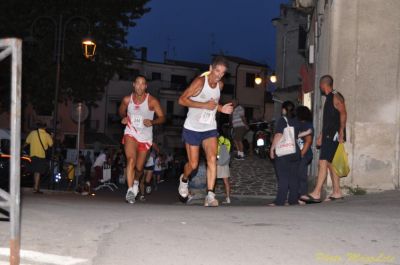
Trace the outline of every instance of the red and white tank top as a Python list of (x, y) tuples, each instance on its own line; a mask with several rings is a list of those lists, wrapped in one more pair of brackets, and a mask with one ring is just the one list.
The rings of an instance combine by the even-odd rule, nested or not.
[(154, 111), (150, 110), (148, 101), (149, 97), (148, 92), (145, 96), (145, 100), (140, 104), (136, 104), (133, 100), (133, 94), (131, 95), (127, 110), (128, 123), (125, 128), (124, 134), (134, 137), (138, 142), (147, 143), (151, 145), (153, 138), (153, 130), (152, 126), (147, 127), (143, 124), (143, 120), (147, 119), (152, 120), (154, 119)]

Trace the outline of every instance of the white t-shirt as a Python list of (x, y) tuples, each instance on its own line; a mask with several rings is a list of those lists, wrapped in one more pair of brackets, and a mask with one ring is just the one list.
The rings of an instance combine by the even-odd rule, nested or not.
[(245, 112), (242, 106), (239, 105), (235, 108), (234, 109), (232, 115), (232, 124), (233, 128), (244, 127), (246, 126), (241, 118), (245, 116)]
[(104, 163), (105, 161), (106, 163), (106, 155), (105, 153), (101, 153), (96, 159), (92, 167), (94, 168), (98, 166), (102, 167)]

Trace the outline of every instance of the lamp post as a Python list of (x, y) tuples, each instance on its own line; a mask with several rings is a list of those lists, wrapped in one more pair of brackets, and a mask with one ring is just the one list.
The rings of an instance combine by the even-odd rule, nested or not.
[(259, 85), (263, 84), (264, 91), (263, 96), (263, 119), (264, 121), (265, 113), (265, 97), (266, 93), (268, 90), (268, 84), (271, 83), (273, 84), (276, 83), (277, 79), (274, 71), (270, 74), (268, 74), (268, 69), (266, 73), (261, 72), (256, 74), (254, 80), (255, 84), (259, 86)]
[[(61, 68), (61, 64), (64, 58), (64, 43), (67, 26), (74, 20), (79, 20), (84, 21), (87, 27), (89, 34), (91, 27), (89, 21), (86, 17), (80, 16), (75, 16), (69, 17), (65, 22), (62, 14), (59, 14), (58, 22), (54, 17), (48, 16), (43, 16), (36, 18), (31, 27), (31, 35), (34, 36), (35, 28), (38, 22), (46, 20), (51, 22), (54, 27), (54, 42), (55, 48), (54, 52), (56, 63), (56, 69), (55, 92), (54, 100), (53, 123), (53, 129), (54, 139), (56, 142), (57, 136), (57, 129), (58, 107), (59, 90), (60, 84)], [(88, 39), (82, 42), (84, 53), (85, 58), (93, 58), (95, 52), (96, 46), (94, 42)], [(53, 177), (54, 171), (54, 161), (52, 158), (51, 162), (51, 185), (53, 188), (54, 181)], [(55, 144), (53, 144), (52, 149), (52, 157), (54, 159), (55, 151)]]

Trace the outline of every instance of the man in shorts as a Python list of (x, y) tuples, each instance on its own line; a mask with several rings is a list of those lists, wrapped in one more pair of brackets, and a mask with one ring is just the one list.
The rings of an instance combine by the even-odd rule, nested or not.
[(30, 132), (26, 139), (25, 146), (30, 145), (31, 166), (34, 177), (34, 185), (33, 189), (35, 194), (40, 194), (44, 193), (40, 191), (40, 176), (44, 174), (48, 171), (49, 166), (49, 162), (46, 158), (46, 150), (53, 146), (53, 142), (52, 138), (49, 133), (46, 132), (46, 124), (43, 122), (38, 122), (37, 129)]
[(217, 149), (217, 138), (218, 134), (217, 129), (217, 125), (215, 116), (217, 111), (227, 114), (231, 114), (233, 109), (232, 104), (219, 105), (220, 94), (223, 87), (222, 78), (227, 70), (228, 64), (224, 57), (218, 56), (212, 62), (209, 73), (196, 78), (179, 98), (179, 104), (189, 109), (187, 115), (184, 125), (183, 134), (188, 160), (184, 167), (184, 171), (180, 178), (179, 193), (182, 198), (187, 198), (189, 194), (188, 187), (188, 179), (191, 173), (198, 167), (199, 159), (200, 146), (202, 146), (207, 160), (207, 197), (206, 195), (204, 206), (218, 206), (218, 202), (215, 198), (214, 188), (216, 179), (217, 167), (216, 163)]
[[(133, 204), (138, 193), (139, 189), (139, 180), (143, 173), (144, 164), (146, 160), (148, 151), (152, 145), (153, 137), (153, 130), (152, 126), (161, 124), (165, 122), (165, 115), (158, 100), (146, 92), (147, 88), (147, 82), (144, 76), (138, 75), (133, 83), (133, 90), (132, 94), (123, 98), (119, 108), (119, 113), (122, 118), (121, 124), (127, 125), (124, 132), (123, 142), (127, 161), (127, 178), (128, 188), (125, 199), (129, 203)], [(154, 119), (154, 113), (155, 113), (158, 118)]]
[(309, 194), (300, 197), (301, 200), (307, 203), (317, 203), (321, 202), (321, 191), (327, 177), (328, 169), (332, 180), (333, 190), (332, 194), (327, 197), (326, 201), (332, 201), (340, 199), (344, 199), (340, 187), (340, 180), (339, 178), (333, 169), (332, 162), (339, 143), (343, 143), (345, 140), (345, 130), (347, 115), (344, 97), (338, 92), (333, 89), (333, 78), (329, 75), (321, 76), (320, 83), (320, 88), (322, 92), (326, 97), (323, 112), (322, 132), (317, 139), (317, 146), (320, 146), (319, 171), (316, 185), (313, 191)]

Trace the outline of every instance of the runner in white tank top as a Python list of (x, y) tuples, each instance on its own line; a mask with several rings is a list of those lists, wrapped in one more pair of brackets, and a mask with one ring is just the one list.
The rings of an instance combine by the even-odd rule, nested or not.
[[(156, 98), (146, 93), (147, 85), (146, 79), (142, 76), (138, 76), (133, 83), (134, 90), (131, 95), (124, 97), (119, 108), (119, 115), (123, 118), (121, 122), (122, 124), (126, 125), (123, 141), (127, 162), (127, 174), (128, 190), (126, 196), (126, 201), (130, 203), (134, 203), (139, 189), (139, 179), (142, 177), (144, 164), (146, 160), (148, 151), (151, 147), (153, 135), (151, 126), (161, 124), (165, 121), (165, 117), (159, 102)], [(157, 118), (153, 120), (155, 112)]]
[[(197, 108), (193, 107), (189, 107), (188, 114), (187, 112), (187, 117), (184, 124), (184, 128), (194, 131), (203, 132), (217, 129), (217, 126), (215, 117), (217, 110), (217, 106), (213, 110)], [(207, 76), (205, 76), (204, 84), (202, 90), (198, 95), (190, 97), (190, 100), (197, 102), (201, 102), (204, 103), (213, 100), (218, 104), (220, 97), (220, 86), (218, 82), (215, 88), (211, 88), (209, 84)]]
[(233, 109), (232, 102), (224, 105), (219, 105), (220, 91), (224, 87), (221, 80), (225, 73), (228, 65), (226, 59), (222, 57), (216, 57), (210, 67), (210, 71), (206, 76), (202, 76), (195, 79), (179, 98), (179, 104), (189, 108), (183, 131), (183, 136), (187, 153), (188, 161), (185, 165), (183, 173), (180, 178), (180, 184), (178, 190), (182, 200), (186, 201), (189, 195), (188, 186), (188, 178), (193, 171), (198, 167), (199, 153), (200, 146), (203, 146), (206, 155), (207, 163), (207, 185), (208, 193), (205, 200), (204, 206), (218, 206), (218, 202), (215, 198), (214, 189), (216, 177), (217, 135), (218, 137), (215, 115), (217, 111), (227, 114), (231, 114)]
[(145, 120), (153, 120), (154, 116), (154, 110), (150, 110), (148, 101), (149, 97), (149, 94), (145, 94), (145, 100), (141, 103), (138, 104), (133, 102), (133, 92), (127, 109), (127, 123), (126, 127), (124, 131), (124, 139), (126, 135), (127, 136), (134, 138), (137, 142), (146, 144), (148, 148), (147, 149), (151, 148), (153, 137), (153, 132), (152, 127), (146, 127), (143, 122)]

